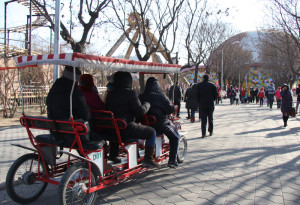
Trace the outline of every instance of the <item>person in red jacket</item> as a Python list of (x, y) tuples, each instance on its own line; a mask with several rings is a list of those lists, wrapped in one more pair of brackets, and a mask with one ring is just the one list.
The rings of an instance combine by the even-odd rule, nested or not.
[(265, 88), (261, 87), (259, 92), (258, 95), (258, 96), (260, 100), (260, 107), (263, 106), (264, 99), (265, 95), (264, 89)]
[(245, 96), (246, 94), (246, 90), (243, 88), (241, 92), (241, 103), (244, 103)]
[(78, 87), (80, 91), (82, 91), (85, 97), (86, 102), (90, 109), (91, 110), (103, 110), (105, 109), (105, 105), (101, 99), (97, 91), (96, 87), (94, 83), (93, 76), (89, 74), (83, 74), (80, 76), (79, 85)]
[(281, 104), (282, 98), (280, 92), (281, 94), (281, 87), (278, 87), (278, 88), (275, 93), (275, 95), (277, 102), (277, 107), (278, 109), (281, 108)]

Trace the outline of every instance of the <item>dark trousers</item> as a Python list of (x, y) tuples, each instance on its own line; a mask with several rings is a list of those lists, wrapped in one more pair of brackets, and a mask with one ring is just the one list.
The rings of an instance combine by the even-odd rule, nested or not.
[(187, 109), (188, 119), (190, 119), (191, 115), (191, 109)]
[(178, 105), (177, 117), (181, 116), (180, 115), (180, 108), (181, 104), (180, 106), (180, 101), (176, 101), (175, 103), (174, 101), (174, 105)]
[(260, 100), (260, 106), (263, 106), (264, 98), (259, 98)]
[(268, 101), (269, 101), (270, 108), (272, 108), (274, 100), (274, 95), (270, 95), (267, 97), (269, 97)]
[(281, 108), (281, 99), (277, 99), (277, 108)]
[(208, 132), (212, 133), (213, 131), (213, 114), (214, 108), (201, 108), (200, 106), (199, 111), (199, 115), (201, 120), (201, 124), (202, 136), (205, 136), (206, 135), (206, 131), (207, 119), (208, 121)]
[(157, 129), (157, 133), (161, 133), (165, 134), (168, 138), (169, 140), (170, 150), (169, 159), (169, 163), (173, 163), (177, 161), (177, 156), (179, 144), (180, 135), (176, 130), (174, 126), (170, 124), (166, 124), (168, 125), (163, 125), (163, 126), (159, 128), (161, 129)]

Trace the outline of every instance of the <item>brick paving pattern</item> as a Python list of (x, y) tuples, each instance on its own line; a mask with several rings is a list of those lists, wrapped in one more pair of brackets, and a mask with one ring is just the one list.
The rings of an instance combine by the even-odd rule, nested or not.
[[(95, 204), (141, 204), (188, 205), (193, 204), (198, 205), (222, 204), (226, 205), (237, 204), (243, 205), (252, 204), (259, 205), (280, 204), (291, 205), (300, 204), (300, 175), (299, 171), (300, 161), (300, 117), (289, 119), (287, 128), (283, 128), (283, 124), (280, 111), (276, 109), (271, 110), (265, 106), (260, 108), (257, 104), (229, 105), (226, 99), (223, 104), (217, 105), (214, 114), (214, 136), (201, 139), (201, 126), (198, 120), (194, 123), (185, 120), (186, 112), (182, 103), (181, 125), (188, 140), (188, 158), (176, 169), (170, 169), (165, 166), (159, 170), (151, 170), (125, 182), (98, 192), (98, 196)], [(17, 142), (25, 145), (29, 143), (24, 128), (14, 127), (9, 129), (0, 129), (0, 151), (2, 155), (0, 162), (0, 184), (4, 182), (8, 168), (15, 159), (28, 151), (8, 145), (12, 142)], [(57, 187), (50, 184), (41, 197), (31, 204), (57, 204)], [(0, 193), (0, 204), (16, 204), (9, 199), (4, 189)]]

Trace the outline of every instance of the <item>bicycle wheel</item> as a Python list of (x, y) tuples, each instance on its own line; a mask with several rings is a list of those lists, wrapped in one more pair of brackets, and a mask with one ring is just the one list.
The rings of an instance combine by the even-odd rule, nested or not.
[(178, 163), (182, 163), (186, 157), (187, 153), (187, 141), (185, 137), (186, 136), (181, 135), (179, 143), (179, 147), (177, 157), (177, 161)]
[[(79, 204), (90, 205), (94, 203), (96, 196), (96, 192), (89, 193), (89, 194), (85, 192), (89, 187), (89, 169), (87, 168), (87, 164), (83, 163), (77, 163), (79, 164), (75, 164), (69, 168), (63, 176), (59, 185), (58, 190), (59, 199), (59, 203), (64, 205)], [(95, 176), (92, 170), (91, 175), (91, 186), (95, 186)]]
[(32, 153), (28, 154), (22, 156), (15, 161), (10, 168), (7, 174), (6, 181), (6, 189), (8, 194), (10, 198), (16, 202), (21, 203), (28, 203), (33, 201), (37, 199), (44, 191), (48, 184), (48, 183), (36, 180), (36, 175), (37, 177), (39, 171), (41, 175), (44, 174), (45, 170), (41, 163), (38, 163), (38, 155)]

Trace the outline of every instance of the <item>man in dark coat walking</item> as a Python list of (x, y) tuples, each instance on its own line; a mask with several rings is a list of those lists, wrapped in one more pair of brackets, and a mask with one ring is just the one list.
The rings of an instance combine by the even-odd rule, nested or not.
[(208, 119), (208, 123), (209, 123), (208, 127), (208, 131), (212, 137), (213, 132), (213, 120), (214, 102), (216, 99), (218, 95), (217, 89), (215, 85), (211, 82), (208, 81), (208, 75), (204, 75), (203, 77), (203, 81), (202, 82), (197, 84), (197, 97), (199, 105), (199, 113), (201, 120), (202, 137), (203, 139), (206, 135), (206, 131), (207, 117)]
[[(178, 85), (178, 82), (176, 82), (175, 87), (173, 84), (170, 88), (169, 93), (169, 99), (174, 102), (174, 105), (178, 105), (177, 117), (180, 117), (180, 103), (182, 95), (181, 90)], [(174, 95), (174, 99), (173, 97)]]
[(191, 82), (190, 87), (187, 88), (184, 96), (184, 102), (186, 103), (185, 107), (186, 105), (187, 112), (188, 114), (187, 119), (190, 119), (191, 117), (191, 109), (190, 102), (190, 98), (192, 87), (193, 84)]

